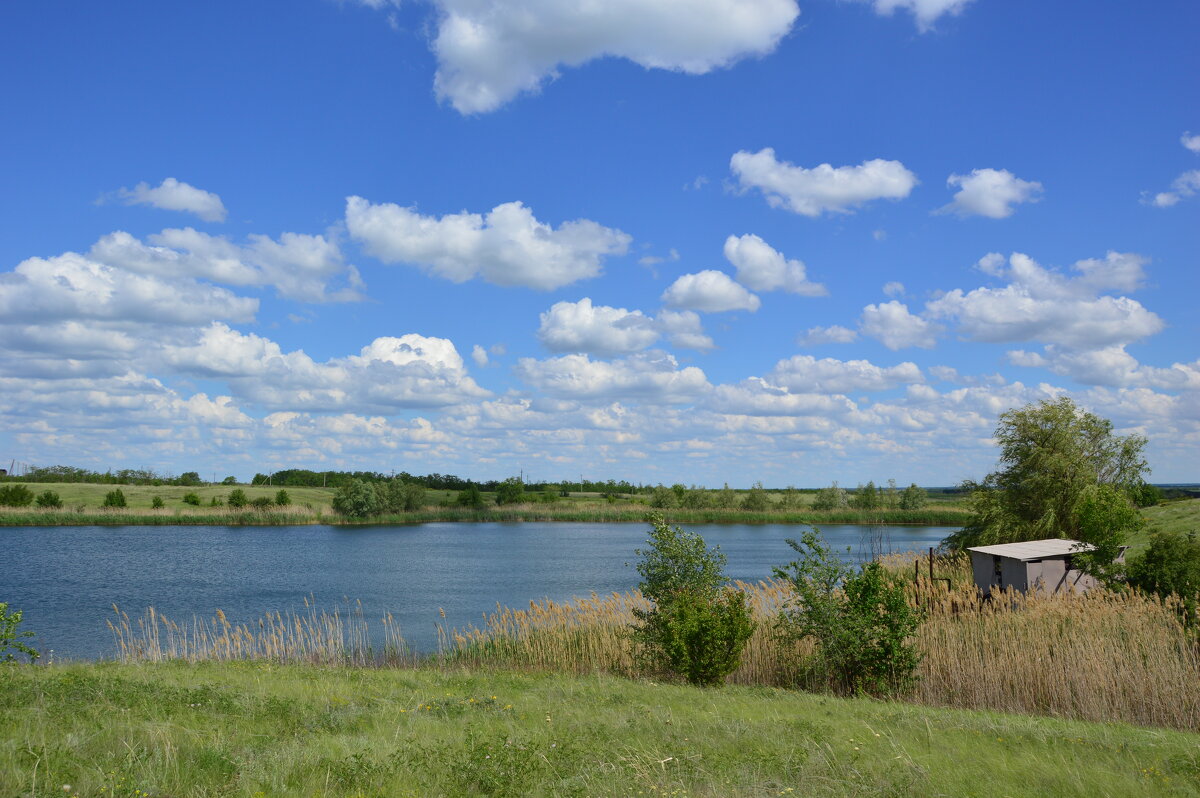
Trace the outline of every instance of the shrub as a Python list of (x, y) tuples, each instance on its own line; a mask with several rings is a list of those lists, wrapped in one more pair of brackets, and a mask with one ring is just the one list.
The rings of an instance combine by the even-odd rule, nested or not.
[(903, 491), (900, 497), (899, 504), (900, 508), (904, 510), (918, 510), (923, 509), (926, 505), (928, 500), (928, 496), (926, 491), (913, 483)]
[(380, 508), (377, 493), (370, 484), (358, 479), (352, 479), (337, 488), (332, 504), (334, 511), (346, 516), (360, 518), (377, 514)]
[(820, 511), (842, 509), (850, 506), (847, 492), (838, 485), (836, 480), (827, 488), (823, 488), (818, 491), (812, 505), (812, 509)]
[(269, 510), (273, 505), (271, 498), (266, 496), (259, 496), (250, 501), (250, 504), (254, 509), (262, 511)]
[(780, 630), (786, 638), (815, 638), (816, 652), (806, 664), (834, 690), (845, 694), (866, 693), (885, 695), (907, 690), (915, 678), (919, 657), (911, 641), (923, 619), (923, 613), (908, 606), (901, 585), (887, 581), (883, 566), (875, 560), (859, 568), (841, 562), (822, 541), (816, 528), (802, 536), (801, 542), (786, 541), (801, 557), (774, 571), (775, 577), (791, 583), (797, 599), (780, 614)]
[(864, 486), (860, 484), (850, 501), (851, 506), (859, 510), (869, 511), (878, 509), (880, 504), (878, 491), (873, 481), (870, 481)]
[(279, 506), (287, 506), (292, 503), (289, 495), (286, 490), (282, 489), (276, 492), (274, 503)]
[(23, 654), (29, 657), (31, 662), (35, 661), (40, 655), (38, 651), (21, 641), (33, 637), (33, 632), (18, 629), (22, 621), (23, 614), (21, 610), (9, 611), (8, 603), (0, 602), (0, 663), (12, 663), (17, 661), (17, 654)]
[(1161, 596), (1174, 594), (1183, 598), (1185, 613), (1188, 619), (1194, 622), (1197, 616), (1197, 602), (1200, 598), (1200, 539), (1195, 532), (1185, 534), (1178, 532), (1159, 532), (1152, 536), (1150, 545), (1144, 554), (1131, 562), (1128, 568), (1128, 581), (1130, 585)]
[(796, 490), (794, 486), (789, 485), (781, 494), (779, 504), (779, 509), (790, 511), (798, 509), (801, 505), (800, 493)]
[(183, 503), (194, 506), (199, 506), (201, 502), (200, 498), (195, 492), (187, 492), (182, 498)]
[(742, 509), (748, 511), (762, 512), (768, 510), (770, 503), (761, 480), (752, 486), (743, 499), (741, 505)]
[(484, 507), (484, 498), (477, 485), (472, 483), (457, 494), (456, 502), (459, 506), (480, 509)]
[(408, 482), (398, 479), (393, 479), (385, 482), (375, 483), (374, 488), (376, 495), (376, 512), (410, 512), (422, 508), (425, 504), (425, 486), (415, 482)]
[(123, 508), (127, 506), (126, 498), (122, 490), (118, 488), (110, 492), (106, 493), (102, 506), (106, 508)]
[(670, 489), (660, 485), (653, 489), (650, 500), (650, 506), (657, 509), (668, 509), (676, 506), (677, 497), (675, 492)]
[(8, 506), (19, 507), (28, 506), (34, 501), (34, 494), (25, 485), (19, 484), (10, 484), (0, 488), (0, 506)]
[(214, 507), (223, 506), (224, 504), (221, 498), (217, 496), (212, 496), (210, 499), (209, 506)]
[(152, 509), (161, 509), (165, 506), (162, 497), (155, 495), (152, 500)]
[(226, 502), (231, 508), (240, 509), (246, 507), (249, 502), (246, 494), (243, 489), (238, 488), (231, 491), (228, 496)]
[(43, 508), (49, 508), (58, 509), (63, 507), (63, 503), (59, 495), (54, 490), (47, 490), (36, 497), (36, 505)]
[(723, 509), (734, 509), (736, 502), (736, 493), (729, 487), (728, 483), (724, 483), (723, 488), (713, 493), (713, 504), (716, 508)]
[(523, 481), (519, 478), (511, 477), (498, 484), (495, 499), (497, 505), (501, 505), (518, 503), (524, 501), (524, 486)]
[(708, 550), (701, 536), (668, 525), (658, 513), (647, 517), (652, 529), (647, 548), (635, 550), (642, 560), (636, 566), (642, 578), (639, 588), (652, 605), (649, 609), (634, 609), (633, 613), (638, 622), (633, 628), (634, 639), (641, 645), (643, 654), (653, 665), (683, 677), (692, 684), (709, 686), (722, 684), (726, 676), (738, 667), (742, 651), (755, 627), (743, 593), (724, 586), (723, 569), (727, 558), (716, 549)]

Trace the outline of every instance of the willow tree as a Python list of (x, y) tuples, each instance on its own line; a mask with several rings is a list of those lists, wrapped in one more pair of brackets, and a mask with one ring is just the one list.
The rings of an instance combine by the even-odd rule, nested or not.
[(1141, 489), (1149, 469), (1142, 453), (1147, 439), (1137, 435), (1115, 436), (1111, 421), (1079, 409), (1068, 396), (1001, 413), (994, 435), (1000, 449), (999, 467), (980, 482), (966, 481), (963, 486), (971, 492), (972, 517), (967, 526), (946, 541), (954, 548), (1048, 538), (1078, 539), (1098, 546), (1097, 560), (1112, 560), (1123, 537), (1140, 523), (1131, 498)]

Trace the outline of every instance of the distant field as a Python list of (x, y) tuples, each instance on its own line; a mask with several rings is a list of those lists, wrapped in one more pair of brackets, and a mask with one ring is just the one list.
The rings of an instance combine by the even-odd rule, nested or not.
[(1182, 532), (1195, 532), (1200, 536), (1200, 498), (1181, 501), (1175, 501), (1143, 509), (1142, 514), (1148, 523), (1137, 537), (1130, 541), (1131, 549), (1136, 552), (1146, 547), (1152, 534), (1159, 531)]
[[(214, 497), (223, 503), (231, 491), (238, 488), (242, 489), (250, 500), (261, 496), (273, 499), (280, 488), (239, 485), (223, 485), (188, 487), (173, 486), (111, 485), (80, 483), (24, 483), (35, 495), (50, 490), (58, 493), (64, 504), (64, 509), (74, 509), (81, 505), (87, 508), (97, 508), (103, 505), (106, 493), (119, 488), (124, 494), (129, 509), (150, 509), (155, 496), (161, 497), (167, 509), (184, 509), (192, 507), (182, 501), (184, 494), (194, 493), (200, 497), (202, 506), (209, 506)], [(294, 505), (311, 504), (314, 509), (329, 511), (334, 493), (332, 489), (295, 487), (285, 489)]]

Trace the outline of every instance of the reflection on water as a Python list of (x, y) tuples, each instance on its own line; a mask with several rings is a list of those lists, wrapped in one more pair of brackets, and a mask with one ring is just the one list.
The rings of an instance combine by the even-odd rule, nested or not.
[[(320, 606), (332, 607), (347, 598), (361, 600), (369, 620), (390, 611), (401, 625), (405, 639), (417, 650), (432, 650), (441, 609), (452, 626), (475, 623), (498, 604), (523, 607), (532, 599), (566, 600), (573, 596), (629, 590), (637, 584), (634, 549), (645, 543), (647, 527), (640, 524), (538, 523), (439, 523), (409, 526), (185, 527), (0, 527), (0, 600), (25, 611), (25, 627), (37, 633), (36, 646), (59, 657), (92, 658), (113, 655), (112, 639), (105, 625), (115, 603), (134, 616), (150, 606), (173, 618), (209, 617), (219, 607), (232, 621), (252, 621), (265, 612), (303, 608), (303, 597), (312, 595)], [(727, 555), (730, 578), (751, 581), (770, 577), (771, 569), (795, 557), (784, 538), (797, 537), (807, 528), (793, 525), (688, 525)], [(831, 524), (820, 531), (837, 552), (855, 557), (934, 546), (952, 530), (944, 527), (877, 527)]]

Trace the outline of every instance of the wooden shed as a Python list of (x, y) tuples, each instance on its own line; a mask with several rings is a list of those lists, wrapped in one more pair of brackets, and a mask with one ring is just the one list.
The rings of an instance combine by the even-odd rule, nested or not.
[[(1072, 555), (1092, 550), (1094, 546), (1070, 539), (1045, 539), (1041, 540), (967, 548), (970, 554), (975, 582), (986, 597), (994, 588), (1003, 589), (1014, 588), (1023, 592), (1033, 591), (1053, 593), (1073, 590), (1083, 592), (1100, 584), (1096, 579), (1073, 566)], [(1117, 560), (1124, 560), (1124, 546)]]

